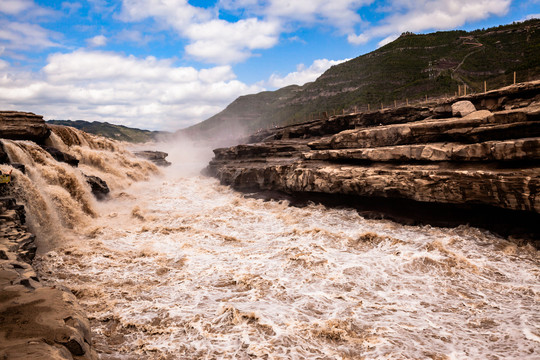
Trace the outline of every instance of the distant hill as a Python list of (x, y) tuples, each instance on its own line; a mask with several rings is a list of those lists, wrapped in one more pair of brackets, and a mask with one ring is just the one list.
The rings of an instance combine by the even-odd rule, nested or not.
[(50, 120), (46, 123), (57, 125), (61, 125), (73, 127), (91, 134), (99, 135), (104, 137), (111, 138), (116, 140), (137, 143), (152, 141), (165, 136), (170, 135), (170, 133), (161, 131), (152, 131), (111, 124), (107, 122), (90, 122), (82, 120)]
[(517, 82), (540, 79), (540, 20), (534, 19), (529, 21), (469, 32), (463, 31), (449, 31), (420, 35), (405, 33), (394, 41), (372, 52), (332, 67), (313, 82), (300, 86), (290, 86), (277, 90), (239, 97), (224, 110), (212, 117), (181, 132), (201, 137), (218, 136), (233, 136), (242, 129), (249, 132), (278, 125), (285, 125), (303, 122), (325, 111), (329, 113), (352, 110), (356, 106), (365, 110), (370, 103), (371, 109), (380, 108), (382, 102), (386, 106), (393, 106), (395, 101), (403, 104), (407, 99), (411, 101), (428, 97), (453, 96), (460, 86), (467, 85), (468, 92), (483, 92), (485, 80), (489, 90), (513, 83), (513, 73), (517, 72)]

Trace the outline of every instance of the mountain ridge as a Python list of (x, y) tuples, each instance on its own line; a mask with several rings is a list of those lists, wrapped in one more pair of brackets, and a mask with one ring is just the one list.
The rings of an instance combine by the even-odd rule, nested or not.
[(316, 80), (302, 86), (292, 85), (276, 90), (241, 96), (219, 113), (200, 123), (178, 131), (196, 137), (233, 137), (276, 126), (296, 124), (321, 116), (325, 112), (329, 114), (358, 109), (378, 108), (391, 106), (421, 99), (452, 96), (465, 86), (468, 92), (484, 92), (484, 80), (488, 90), (511, 84), (516, 71), (518, 82), (540, 79), (540, 19), (532, 19), (527, 21), (467, 32), (463, 30), (444, 31), (425, 34), (404, 33), (396, 40), (376, 50), (331, 67)]
[(48, 124), (68, 126), (84, 131), (91, 134), (102, 136), (116, 140), (137, 143), (159, 140), (159, 138), (168, 136), (171, 133), (163, 131), (153, 131), (129, 127), (122, 125), (118, 125), (105, 122), (101, 122), (95, 121), (91, 122), (83, 120), (47, 120)]

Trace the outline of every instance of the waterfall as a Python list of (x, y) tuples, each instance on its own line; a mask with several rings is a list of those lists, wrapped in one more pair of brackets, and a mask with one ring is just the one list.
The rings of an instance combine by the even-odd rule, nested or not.
[(120, 142), (91, 135), (70, 127), (52, 126), (53, 130), (46, 144), (79, 159), (79, 168), (56, 160), (45, 150), (34, 142), (26, 141), (3, 140), (4, 148), (12, 163), (25, 164), (26, 174), (7, 165), (1, 165), (0, 170), (8, 172), (13, 169), (13, 178), (9, 192), (26, 207), (28, 223), (32, 231), (37, 235), (40, 248), (45, 251), (67, 237), (66, 229), (75, 230), (88, 226), (96, 217), (96, 200), (87, 181), (85, 176), (97, 176), (108, 184), (113, 198), (135, 181), (148, 180), (151, 176), (161, 172), (155, 165), (145, 160), (137, 158)]

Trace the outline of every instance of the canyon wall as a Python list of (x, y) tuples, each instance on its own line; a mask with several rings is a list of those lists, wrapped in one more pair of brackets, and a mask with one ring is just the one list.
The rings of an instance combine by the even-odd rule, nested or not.
[(532, 240), (538, 246), (538, 226), (540, 215), (540, 81), (511, 86), (486, 93), (462, 97), (423, 106), (405, 107), (331, 117), (323, 120), (261, 131), (246, 139), (245, 144), (214, 150), (215, 156), (206, 169), (207, 173), (218, 178), (222, 183), (247, 192), (288, 194), (293, 202), (301, 198), (357, 207), (367, 215), (385, 217), (416, 223), (432, 223), (439, 225), (466, 223), (492, 229), (505, 235), (518, 235)]

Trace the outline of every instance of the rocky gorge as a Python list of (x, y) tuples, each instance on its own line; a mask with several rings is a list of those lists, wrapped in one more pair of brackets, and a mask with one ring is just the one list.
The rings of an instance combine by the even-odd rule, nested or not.
[(467, 223), (492, 230), (519, 241), (530, 241), (539, 248), (540, 230), (540, 81), (533, 81), (478, 94), (469, 95), (418, 106), (409, 106), (329, 117), (301, 124), (259, 131), (238, 145), (214, 150), (215, 155), (205, 172), (238, 190), (268, 197), (289, 197), (294, 203), (308, 200), (321, 201), (328, 204), (353, 206), (366, 216), (388, 218), (411, 224), (426, 223), (445, 226)]
[[(65, 230), (84, 225), (88, 220), (96, 217), (95, 201), (108, 199), (111, 189), (117, 188), (124, 180), (135, 181), (147, 178), (149, 174), (159, 172), (156, 166), (145, 160), (139, 160), (132, 154), (124, 150), (118, 142), (92, 136), (65, 126), (46, 124), (42, 116), (26, 112), (0, 111), (0, 169), (5, 174), (10, 174), (10, 181), (0, 185), (0, 359), (97, 359), (98, 355), (93, 345), (89, 319), (72, 291), (65, 286), (43, 282), (33, 262), (42, 247), (54, 247), (51, 242), (62, 242)], [(145, 154), (161, 164), (166, 163), (166, 153)]]

